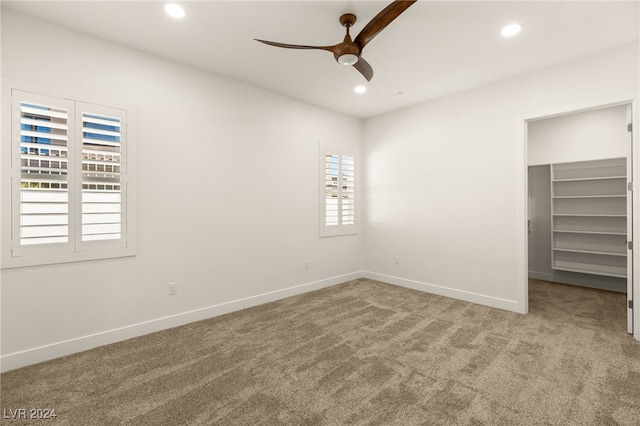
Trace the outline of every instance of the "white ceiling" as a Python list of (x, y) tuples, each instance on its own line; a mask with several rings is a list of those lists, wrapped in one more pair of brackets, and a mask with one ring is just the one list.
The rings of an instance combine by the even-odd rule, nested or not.
[[(292, 44), (331, 45), (341, 42), (345, 32), (337, 19), (345, 12), (355, 13), (359, 19), (350, 32), (354, 38), (367, 22), (391, 1), (337, 1), (176, 1), (186, 9), (187, 16), (179, 21), (165, 15), (161, 1), (50, 1), (2, 1), (3, 6), (48, 20), (62, 25), (168, 58), (355, 117), (365, 118), (508, 77), (638, 40), (640, 31), (639, 1), (494, 1), (418, 1), (393, 22), (364, 49), (363, 57), (372, 65), (375, 75), (369, 83), (355, 70), (336, 63), (331, 53), (322, 51), (281, 49), (255, 42), (254, 37)], [(523, 25), (522, 34), (510, 39), (503, 39), (499, 33), (502, 26), (516, 21)], [(354, 86), (364, 83), (369, 87), (365, 95), (353, 93)]]

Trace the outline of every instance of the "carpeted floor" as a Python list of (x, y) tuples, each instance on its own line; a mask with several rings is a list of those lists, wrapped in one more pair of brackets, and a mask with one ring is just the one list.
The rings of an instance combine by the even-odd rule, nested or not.
[(313, 425), (374, 424), (382, 425), (451, 424), (527, 425), (531, 424), (583, 425), (640, 424), (640, 344), (625, 332), (625, 296), (621, 294), (531, 280), (530, 285), (530, 315), (521, 315), (363, 279), (96, 349), (2, 374), (0, 385), (4, 417), (17, 408), (55, 408), (56, 420), (3, 420), (3, 424), (112, 425), (211, 425)]

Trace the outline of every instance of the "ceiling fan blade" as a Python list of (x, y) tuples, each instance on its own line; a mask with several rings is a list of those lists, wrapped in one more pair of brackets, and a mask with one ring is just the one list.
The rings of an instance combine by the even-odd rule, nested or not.
[(366, 44), (367, 44), (388, 25), (409, 7), (418, 0), (396, 0), (389, 5), (375, 16), (360, 32), (356, 37), (354, 41), (359, 45), (362, 50)]
[(359, 57), (358, 61), (352, 66), (356, 69), (369, 81), (372, 79), (373, 75), (373, 70), (369, 63), (361, 57)]
[(324, 50), (332, 52), (335, 46), (314, 46), (300, 45), (288, 44), (270, 41), (258, 39), (253, 39), (259, 42), (269, 45), (277, 47), (295, 49), (309, 49)]

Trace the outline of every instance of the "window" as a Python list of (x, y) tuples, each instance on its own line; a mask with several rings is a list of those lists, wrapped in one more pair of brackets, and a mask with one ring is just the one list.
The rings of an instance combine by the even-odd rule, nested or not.
[(336, 150), (325, 149), (322, 154), (321, 167), (321, 236), (345, 235), (357, 233), (356, 212), (356, 164), (354, 155)]
[(11, 234), (10, 261), (3, 257), (3, 266), (19, 266), (135, 255), (133, 243), (127, 232), (127, 117), (125, 110), (101, 106), (13, 90), (11, 102), (12, 133), (11, 142), (12, 161), (11, 170), (11, 202), (10, 206)]

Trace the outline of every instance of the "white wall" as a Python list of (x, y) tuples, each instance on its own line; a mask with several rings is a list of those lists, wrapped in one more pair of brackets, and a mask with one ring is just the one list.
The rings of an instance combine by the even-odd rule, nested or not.
[[(524, 118), (539, 115), (546, 111), (624, 95), (638, 96), (638, 44), (634, 43), (595, 55), (565, 63), (370, 119), (364, 123), (365, 193), (365, 266), (369, 276), (386, 281), (521, 312), (526, 312), (526, 297), (522, 288), (526, 273), (521, 257), (525, 250), (525, 238), (526, 156), (524, 152)], [(394, 264), (394, 256), (400, 256), (400, 264)]]
[(529, 122), (527, 131), (528, 165), (536, 165), (624, 157), (628, 155), (630, 139), (627, 129), (627, 107), (622, 105)]
[[(319, 239), (319, 143), (361, 153), (361, 121), (350, 118), (137, 51), (86, 36), (9, 11), (2, 10), (2, 75), (5, 82), (19, 80), (22, 88), (91, 102), (130, 106), (135, 111), (137, 132), (131, 139), (138, 148), (138, 256), (130, 258), (1, 270), (2, 369), (7, 369), (227, 311), (348, 280), (359, 275), (363, 264), (361, 235)], [(3, 123), (8, 123), (7, 108), (9, 86), (3, 85)], [(167, 296), (169, 282), (178, 282), (178, 296)], [(9, 143), (8, 126), (3, 125), (2, 144)], [(310, 260), (310, 270), (304, 270), (304, 260)], [(56, 49), (42, 49), (43, 41)]]

